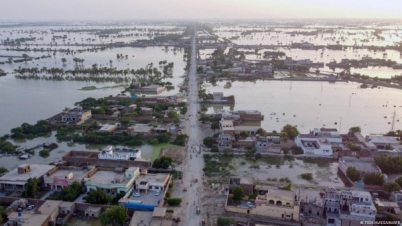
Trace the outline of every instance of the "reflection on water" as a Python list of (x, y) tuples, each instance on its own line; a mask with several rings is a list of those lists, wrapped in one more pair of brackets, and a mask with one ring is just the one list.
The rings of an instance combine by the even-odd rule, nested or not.
[[(62, 160), (62, 156), (71, 150), (84, 151), (99, 151), (103, 149), (106, 145), (87, 145), (75, 143), (59, 142), (58, 143), (55, 136), (56, 132), (52, 132), (52, 135), (49, 137), (42, 137), (36, 138), (32, 140), (8, 140), (15, 145), (19, 146), (18, 150), (22, 150), (34, 147), (40, 144), (47, 142), (53, 142), (58, 144), (58, 148), (51, 151), (49, 156), (45, 158), (39, 156), (39, 151), (44, 148), (39, 148), (35, 149), (35, 155), (32, 155), (30, 159), (26, 160), (19, 160), (17, 156), (4, 156), (0, 158), (1, 165), (9, 169), (14, 169), (19, 165), (24, 163), (39, 164), (49, 164), (53, 162)], [(153, 146), (149, 145), (144, 145), (140, 147), (141, 153), (142, 158), (152, 159), (153, 151)], [(115, 146), (121, 148), (124, 146)]]
[[(358, 83), (340, 83), (332, 84), (324, 82), (302, 82), (280, 81), (270, 81), (244, 82), (237, 81), (232, 83), (232, 88), (223, 90), (225, 96), (235, 95), (235, 110), (260, 110), (264, 116), (264, 121), (261, 122), (262, 127), (268, 131), (276, 130), (280, 131), (283, 126), (287, 124), (297, 125), (300, 132), (309, 132), (311, 129), (319, 127), (336, 128), (345, 134), (351, 126), (361, 126), (363, 134), (376, 133), (384, 133), (390, 131), (393, 112), (396, 111), (395, 130), (402, 129), (402, 122), (398, 121), (402, 118), (402, 90), (384, 88), (378, 89), (360, 89)], [(218, 86), (214, 87), (207, 83), (207, 92), (213, 92), (222, 91), (225, 82), (217, 82)], [(208, 109), (208, 113), (212, 113), (214, 109), (219, 108), (229, 109), (229, 106), (223, 106), (215, 105)]]

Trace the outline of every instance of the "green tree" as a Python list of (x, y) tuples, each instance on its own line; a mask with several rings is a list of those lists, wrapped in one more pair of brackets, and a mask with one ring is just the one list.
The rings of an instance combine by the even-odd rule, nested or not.
[(216, 142), (214, 138), (210, 137), (206, 137), (203, 139), (203, 143), (206, 147), (210, 148), (214, 147), (213, 146)]
[(60, 59), (62, 60), (63, 66), (67, 61), (67, 59), (65, 58)]
[(155, 168), (160, 168), (161, 166), (161, 162), (159, 158), (156, 158), (153, 162), (152, 167)]
[(166, 201), (170, 206), (176, 206), (180, 205), (180, 204), (182, 201), (182, 199), (180, 198), (167, 198)]
[(346, 174), (353, 182), (358, 181), (360, 180), (361, 176), (360, 171), (354, 167), (352, 166), (353, 167), (348, 167), (347, 172), (346, 170)]
[(35, 177), (28, 179), (26, 185), (25, 183), (25, 188), (22, 193), (22, 196), (28, 198), (35, 198), (39, 189), (39, 180)]
[(94, 204), (98, 204), (105, 205), (110, 203), (111, 201), (111, 197), (105, 193), (105, 192), (100, 189), (95, 189), (97, 190), (90, 190), (86, 198), (86, 202), (89, 203)]
[(229, 217), (221, 217), (219, 216), (217, 220), (217, 226), (228, 226), (235, 225), (236, 221), (233, 219)]
[(364, 175), (363, 182), (368, 185), (373, 185), (382, 186), (384, 183), (384, 175), (382, 173), (376, 172), (371, 172), (373, 173), (368, 173)]
[(397, 183), (401, 186), (402, 186), (402, 176), (400, 177), (399, 177), (394, 181)]
[(126, 127), (130, 124), (130, 120), (124, 119), (125, 120), (121, 120), (120, 122), (122, 126)]
[(359, 127), (352, 127), (349, 129), (349, 133), (361, 132), (361, 128)]
[(114, 206), (110, 208), (109, 208), (100, 215), (100, 219), (101, 223), (102, 226), (113, 225), (118, 225), (123, 226), (126, 221), (128, 217), (128, 211), (125, 207), (121, 206)]
[(237, 186), (235, 187), (234, 187), (233, 191), (233, 195), (232, 199), (235, 200), (241, 200), (244, 196), (244, 192), (242, 187), (238, 186)]
[(212, 122), (211, 125), (211, 129), (214, 130), (214, 131), (219, 129), (219, 122)]
[(3, 167), (0, 167), (0, 175), (4, 174), (5, 173), (9, 172), (7, 168)]
[(398, 183), (394, 182), (385, 182), (383, 185), (383, 190), (388, 193), (390, 193), (394, 191), (399, 191), (401, 187), (400, 186)]
[(0, 225), (2, 225), (3, 220), (3, 216), (5, 213), (4, 212), (4, 208), (0, 206)]
[(289, 139), (293, 140), (298, 136), (299, 132), (296, 127), (295, 127), (291, 125), (288, 124), (283, 127), (282, 132), (286, 132), (287, 134)]
[(267, 134), (265, 130), (263, 128), (259, 128), (256, 132), (256, 134), (260, 135), (261, 136), (265, 136)]
[(288, 132), (281, 132), (280, 135), (280, 140), (284, 143), (286, 143), (288, 141), (289, 137), (287, 133)]
[(181, 108), (180, 113), (180, 114), (184, 114), (183, 115), (187, 113), (188, 110), (187, 107), (186, 108), (185, 106)]
[(64, 201), (74, 201), (82, 192), (82, 187), (79, 182), (75, 181), (71, 184), (72, 185), (63, 188), (60, 193), (60, 199)]
[(176, 111), (169, 111), (167, 115), (170, 119), (174, 120), (178, 118), (179, 116)]
[(250, 134), (246, 131), (241, 131), (240, 133), (240, 137), (245, 138), (247, 138), (249, 135)]

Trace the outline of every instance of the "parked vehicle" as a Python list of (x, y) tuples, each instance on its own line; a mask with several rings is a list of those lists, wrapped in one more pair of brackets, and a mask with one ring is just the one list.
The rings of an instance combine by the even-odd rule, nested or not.
[(35, 208), (35, 205), (30, 205), (26, 208), (29, 210), (31, 210)]
[(159, 190), (158, 192), (157, 190), (155, 193), (155, 196), (159, 196), (160, 194)]
[(246, 205), (249, 207), (253, 207), (252, 203), (251, 202), (247, 202)]
[(133, 196), (136, 197), (140, 197), (140, 193), (136, 192), (138, 193), (134, 193)]

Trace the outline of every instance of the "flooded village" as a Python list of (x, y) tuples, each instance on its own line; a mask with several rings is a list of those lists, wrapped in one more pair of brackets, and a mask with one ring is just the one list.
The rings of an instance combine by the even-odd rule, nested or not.
[[(402, 195), (402, 131), (402, 31), (400, 22), (345, 21), (297, 22), (284, 20), (267, 22), (220, 22), (190, 23), (186, 22), (90, 23), (39, 23), (35, 24), (13, 23), (0, 24), (0, 104), (2, 112), (0, 134), (0, 207), (4, 225), (293, 225), (359, 225), (363, 224), (375, 225), (374, 221), (386, 221), (393, 226), (401, 221)], [(114, 219), (119, 210), (122, 218)]]

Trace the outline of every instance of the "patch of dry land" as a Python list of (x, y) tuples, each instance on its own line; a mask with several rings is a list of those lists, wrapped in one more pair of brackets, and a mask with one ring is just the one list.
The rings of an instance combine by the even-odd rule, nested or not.
[(164, 156), (171, 157), (173, 161), (179, 165), (182, 163), (183, 163), (183, 159), (185, 158), (187, 152), (185, 151), (185, 147), (163, 147), (161, 150), (159, 157), (162, 156)]

